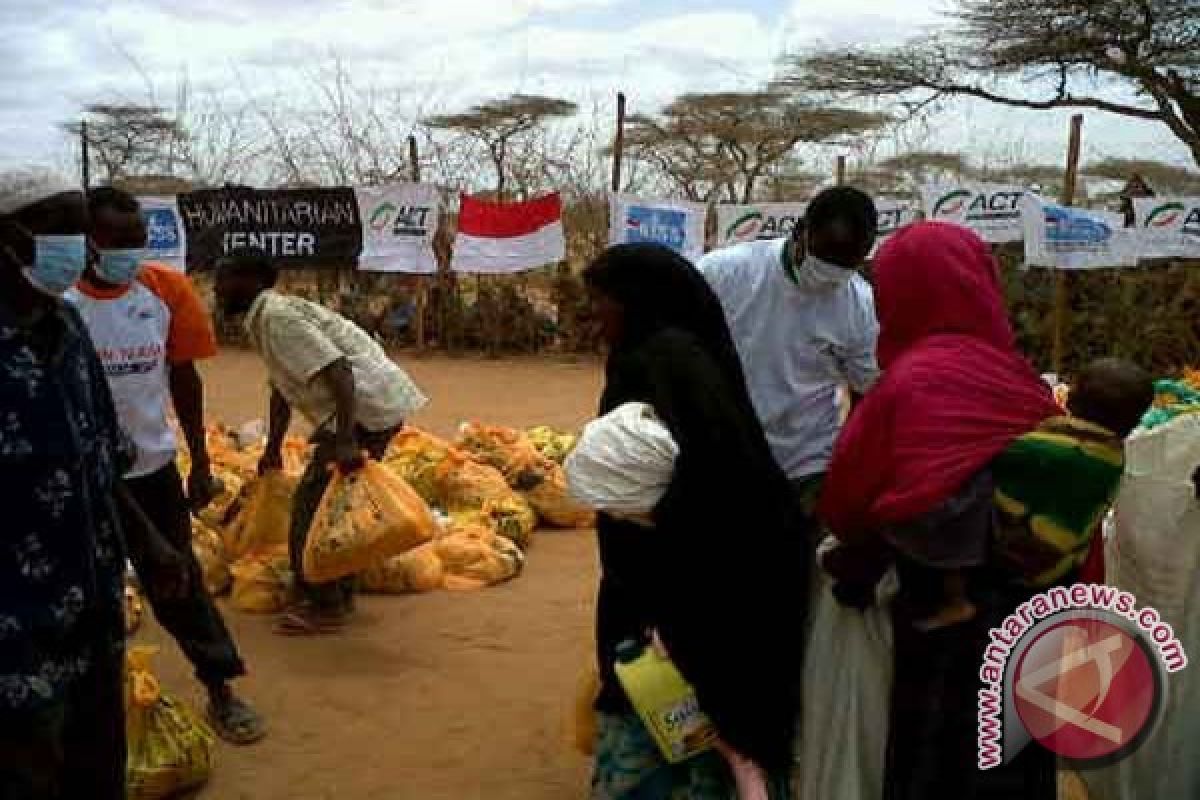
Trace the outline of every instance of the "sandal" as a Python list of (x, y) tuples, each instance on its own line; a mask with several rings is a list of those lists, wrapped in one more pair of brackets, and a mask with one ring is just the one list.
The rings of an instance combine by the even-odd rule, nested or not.
[(310, 611), (294, 611), (285, 614), (279, 618), (274, 628), (275, 634), (287, 636), (309, 636), (326, 635), (339, 633), (345, 628), (346, 615), (321, 614)]
[(265, 722), (262, 716), (242, 700), (234, 696), (219, 704), (210, 703), (207, 710), (208, 719), (213, 729), (221, 739), (233, 745), (244, 746), (253, 744), (263, 739), (267, 734)]

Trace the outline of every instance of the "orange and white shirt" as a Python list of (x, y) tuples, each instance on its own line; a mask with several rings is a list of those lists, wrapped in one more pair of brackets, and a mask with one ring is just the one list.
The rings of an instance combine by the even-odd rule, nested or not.
[(107, 376), (121, 426), (138, 448), (137, 462), (125, 477), (142, 477), (164, 468), (176, 458), (176, 436), (169, 420), (169, 366), (211, 357), (217, 354), (217, 345), (210, 317), (188, 276), (167, 266), (146, 262), (132, 285), (105, 290), (83, 280), (65, 295), (85, 321)]

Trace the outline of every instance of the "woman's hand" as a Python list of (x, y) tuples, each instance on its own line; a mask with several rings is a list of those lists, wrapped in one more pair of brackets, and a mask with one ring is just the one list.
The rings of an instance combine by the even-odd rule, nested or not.
[(734, 777), (738, 800), (770, 800), (767, 776), (764, 770), (748, 758), (740, 754), (727, 744), (719, 739), (714, 746), (718, 753), (726, 760), (729, 765)]

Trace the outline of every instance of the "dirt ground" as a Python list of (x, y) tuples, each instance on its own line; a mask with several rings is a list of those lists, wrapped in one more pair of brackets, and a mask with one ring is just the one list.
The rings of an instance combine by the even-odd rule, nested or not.
[[(588, 763), (569, 746), (568, 726), (577, 677), (589, 651), (596, 570), (594, 540), (590, 532), (546, 532), (538, 535), (523, 576), (507, 585), (473, 593), (362, 598), (357, 623), (340, 637), (311, 640), (284, 639), (271, 634), (270, 618), (243, 614), (226, 607), (226, 617), (251, 671), (238, 688), (268, 716), (270, 737), (251, 749), (220, 748), (214, 780), (199, 796), (207, 800), (446, 799), (531, 800), (581, 797), (586, 790)], [(434, 402), (412, 422), (443, 435), (451, 435), (459, 422), (470, 419), (517, 426), (545, 424), (574, 428), (588, 419), (598, 396), (602, 373), (595, 363), (572, 364), (547, 360), (488, 361), (401, 357), (401, 361)], [(251, 354), (233, 351), (204, 366), (210, 417), (236, 423), (266, 416), (263, 370)], [(156, 662), (164, 686), (199, 705), (202, 694), (175, 646), (154, 624), (147, 624), (136, 640), (163, 645)]]

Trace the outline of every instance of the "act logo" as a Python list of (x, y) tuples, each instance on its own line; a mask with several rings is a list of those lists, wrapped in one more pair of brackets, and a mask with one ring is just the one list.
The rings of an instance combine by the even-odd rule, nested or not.
[(392, 222), (393, 217), (396, 213), (396, 206), (386, 201), (375, 208), (369, 219), (368, 225), (374, 234), (381, 235), (386, 233)]
[(1183, 203), (1173, 202), (1160, 205), (1153, 209), (1147, 217), (1145, 227), (1164, 228), (1173, 226), (1185, 212)]
[(759, 211), (755, 210), (746, 213), (734, 221), (725, 232), (725, 239), (730, 241), (745, 242), (752, 241), (758, 238), (764, 222), (764, 215)]
[(368, 227), (375, 236), (423, 236), (427, 234), (432, 210), (432, 206), (399, 205), (386, 201), (376, 207), (368, 220)]
[(951, 216), (957, 216), (966, 208), (969, 198), (974, 194), (967, 190), (960, 189), (945, 194), (935, 203), (932, 216), (936, 217)]
[(724, 242), (751, 242), (757, 240), (772, 240), (789, 236), (801, 219), (801, 215), (766, 213), (758, 209), (753, 209), (741, 215), (730, 224), (725, 231)]
[(934, 205), (933, 217), (950, 217), (961, 218), (969, 222), (995, 221), (1017, 219), (1020, 215), (1020, 202), (1024, 192), (1010, 190), (986, 192), (974, 192), (963, 188), (943, 195)]

